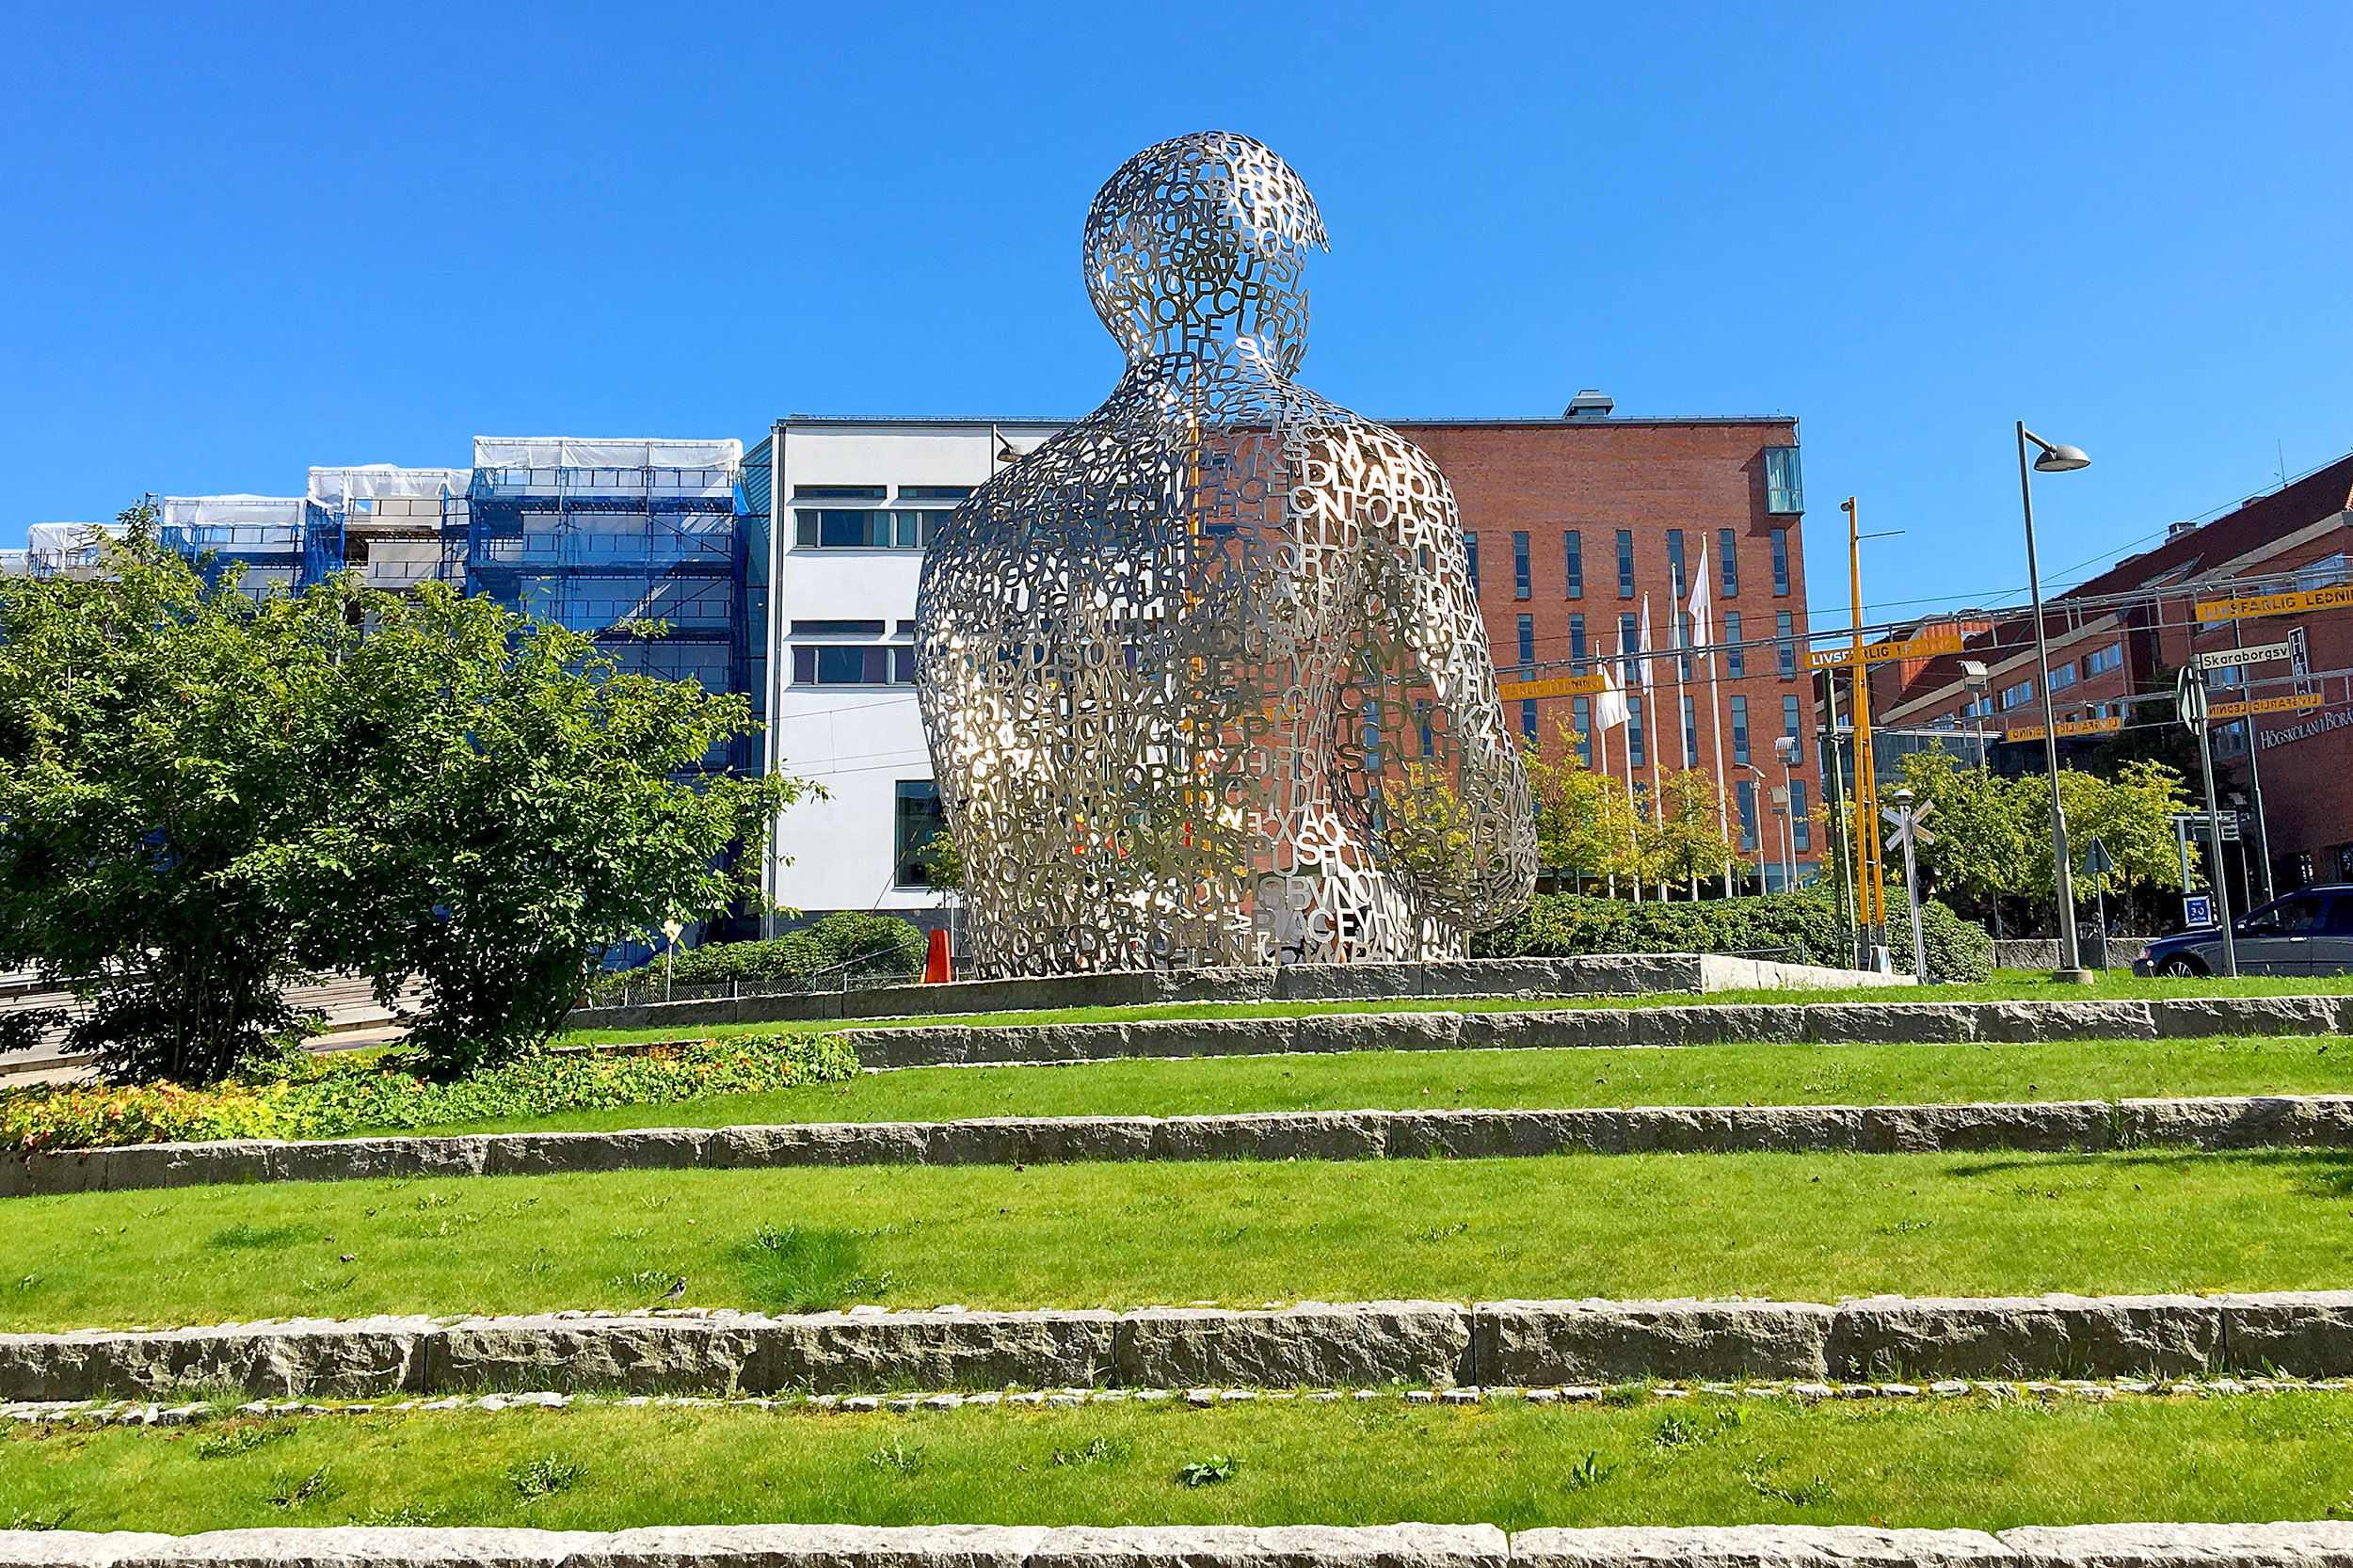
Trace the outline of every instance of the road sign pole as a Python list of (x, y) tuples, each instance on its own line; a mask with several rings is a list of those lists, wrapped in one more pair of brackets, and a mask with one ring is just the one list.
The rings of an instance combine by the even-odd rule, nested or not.
[(2211, 756), (2210, 731), (2207, 722), (2208, 700), (2201, 674), (2185, 666), (2177, 677), (2177, 718), (2197, 735), (2213, 859), (2216, 905), (2220, 923), (2226, 975), (2235, 979), (2238, 975), (2231, 906), (2223, 858), (2221, 828)]

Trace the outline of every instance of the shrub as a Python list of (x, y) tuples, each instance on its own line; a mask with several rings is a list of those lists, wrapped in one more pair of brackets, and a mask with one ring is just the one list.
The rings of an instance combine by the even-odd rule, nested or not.
[(1609, 952), (1749, 952), (1803, 963), (1840, 964), (1850, 961), (1851, 940), (1833, 896), (1819, 890), (1695, 902), (1634, 904), (1630, 902), (1570, 894), (1538, 895), (1514, 920), (1473, 938), (1471, 950), (1475, 957), (1566, 956)]
[(629, 986), (661, 986), (665, 961), (669, 964), (668, 979), (675, 987), (746, 983), (794, 982), (810, 984), (836, 980), (836, 968), (844, 965), (852, 977), (916, 978), (921, 971), (927, 940), (922, 930), (901, 919), (842, 910), (824, 917), (808, 927), (771, 940), (705, 945), (644, 966), (601, 976), (590, 987), (593, 998), (616, 997)]
[[(1833, 889), (1808, 888), (1793, 892), (1686, 903), (1646, 904), (1576, 895), (1539, 895), (1514, 920), (1472, 938), (1474, 957), (1565, 956), (1610, 952), (1744, 952), (1811, 964), (1846, 967), (1852, 962), (1853, 937)], [(1924, 909), (1924, 934), (1931, 979), (1951, 983), (1983, 981), (1992, 973), (1992, 941), (1981, 929), (1931, 900)], [(1899, 972), (1911, 973), (1910, 915), (1899, 886), (1888, 892), (1889, 936)]]
[[(1946, 983), (1973, 983), (1990, 980), (1993, 968), (1993, 937), (1981, 927), (1959, 916), (1932, 898), (1922, 908), (1922, 932), (1930, 980)], [(1897, 972), (1913, 973), (1909, 905), (1900, 888), (1890, 888), (1888, 900), (1888, 940)]]
[(448, 1081), (417, 1076), (415, 1059), (398, 1050), (372, 1060), (347, 1055), (297, 1063), (285, 1081), (192, 1090), (168, 1084), (141, 1087), (29, 1086), (0, 1091), (0, 1149), (29, 1151), (231, 1138), (331, 1137), (366, 1129), (406, 1129), (584, 1109), (667, 1103), (842, 1080), (859, 1070), (854, 1049), (837, 1035), (778, 1032), (664, 1047), (638, 1053), (542, 1051)]

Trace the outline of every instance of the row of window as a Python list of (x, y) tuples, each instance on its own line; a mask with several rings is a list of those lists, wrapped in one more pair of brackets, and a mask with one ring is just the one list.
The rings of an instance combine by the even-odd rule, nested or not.
[[(1793, 612), (1775, 612), (1775, 662), (1780, 679), (1795, 680), (1799, 670)], [(1746, 678), (1746, 650), (1742, 646), (1741, 613), (1729, 610), (1723, 617), (1725, 674), (1736, 679)], [(1569, 657), (1576, 674), (1586, 674), (1590, 659), (1585, 615), (1578, 613), (1569, 616)], [(1518, 664), (1524, 667), (1537, 663), (1533, 615), (1517, 616)], [(1620, 650), (1636, 649), (1639, 645), (1639, 617), (1627, 613), (1619, 617)], [(1677, 616), (1675, 648), (1689, 648), (1696, 647), (1695, 630), (1688, 612)], [(1680, 679), (1695, 680), (1694, 663), (1688, 652), (1679, 657)], [(1639, 659), (1627, 658), (1625, 664), (1625, 679), (1639, 678)]]
[[(2054, 694), (2073, 687), (2081, 679), (2093, 678), (2121, 666), (2123, 655), (2121, 644), (2111, 644), (2082, 658), (2051, 666), (2048, 688)], [(2024, 706), (2035, 699), (2034, 680), (2029, 677), (2014, 684), (2002, 688), (1998, 695), (1998, 708), (2004, 712)], [(1963, 718), (1977, 717), (1988, 711), (1988, 704), (1981, 700), (1970, 703), (1961, 713)]]
[(930, 544), (949, 513), (945, 510), (838, 509), (797, 509), (795, 541), (800, 548), (921, 550)]
[[(1733, 762), (1743, 767), (1752, 763), (1750, 713), (1746, 695), (1733, 694), (1729, 698)], [(1642, 717), (1644, 701), (1640, 695), (1627, 696), (1626, 747), (1633, 767), (1645, 767), (1649, 765)], [(1682, 766), (1689, 768), (1701, 765), (1696, 696), (1686, 694), (1681, 700), (1682, 734)], [(1574, 699), (1572, 724), (1580, 760), (1588, 767), (1593, 766), (1591, 698), (1580, 696)], [(1783, 697), (1783, 734), (1792, 741), (1801, 741), (1801, 704), (1795, 695)], [(1525, 699), (1520, 703), (1523, 737), (1531, 744), (1539, 741), (1535, 701)]]
[[(1732, 599), (1739, 596), (1737, 536), (1734, 529), (1719, 529), (1718, 533), (1715, 597)], [(1513, 599), (1525, 601), (1533, 598), (1532, 536), (1525, 530), (1512, 533)], [(1564, 530), (1562, 539), (1565, 599), (1581, 599), (1585, 596), (1581, 530)], [(1615, 530), (1618, 599), (1629, 601), (1637, 597), (1633, 531)], [(1792, 590), (1787, 528), (1777, 526), (1769, 531), (1775, 597), (1787, 597)], [(1673, 599), (1680, 604), (1689, 600), (1690, 586), (1687, 577), (1685, 530), (1672, 529), (1666, 532)], [(1474, 597), (1481, 594), (1480, 536), (1472, 531), (1465, 535), (1468, 571)]]

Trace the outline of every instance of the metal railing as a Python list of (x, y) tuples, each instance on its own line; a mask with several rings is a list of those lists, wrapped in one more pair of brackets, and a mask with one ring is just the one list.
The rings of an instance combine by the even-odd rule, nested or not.
[(672, 985), (660, 972), (659, 964), (641, 972), (645, 979), (613, 989), (591, 987), (588, 1005), (599, 1007), (630, 1007), (667, 1001), (727, 1000), (752, 997), (842, 993), (916, 984), (921, 974), (920, 963), (909, 970), (858, 970), (860, 966), (905, 951), (895, 944), (872, 950), (803, 975), (784, 975)]

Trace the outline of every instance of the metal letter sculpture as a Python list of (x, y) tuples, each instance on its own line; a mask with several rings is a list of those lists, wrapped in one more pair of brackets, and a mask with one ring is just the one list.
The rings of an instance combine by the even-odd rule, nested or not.
[(1083, 259), (1095, 309), (1127, 352), (1128, 371), (1103, 406), (1000, 472), (948, 520), (926, 558), (920, 594), (918, 690), (950, 829), (963, 867), (968, 956), (976, 973), (1030, 974), (1161, 967), (1459, 956), (1465, 937), (1520, 910), (1532, 889), (1536, 848), (1526, 776), (1501, 712), (1450, 488), (1431, 460), (1390, 430), (1335, 407), (1289, 380), (1305, 349), (1305, 251), (1325, 240), (1309, 191), (1273, 152), (1243, 136), (1208, 132), (1161, 142), (1128, 161), (1097, 194), (1087, 219)]

